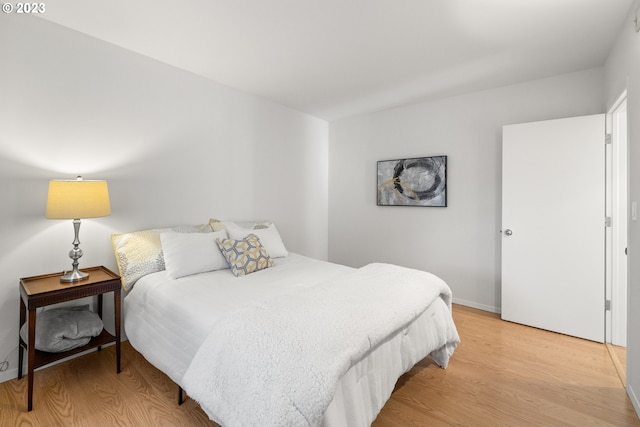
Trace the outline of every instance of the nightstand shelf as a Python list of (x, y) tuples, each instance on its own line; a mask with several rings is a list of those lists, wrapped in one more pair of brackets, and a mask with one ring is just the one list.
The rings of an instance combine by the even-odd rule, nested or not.
[[(116, 337), (104, 329), (103, 330), (100, 335), (91, 339), (86, 345), (63, 352), (59, 353), (54, 353), (42, 351), (36, 349), (34, 359), (34, 370), (59, 360), (94, 348), (103, 346), (116, 341)], [(29, 346), (21, 339), (21, 344), (25, 349)]]
[[(60, 278), (64, 273), (58, 273), (24, 278), (20, 279), (20, 329), (28, 321), (28, 336), (27, 343), (19, 337), (19, 355), (18, 378), (21, 379), (23, 375), (23, 367), (24, 351), (27, 350), (27, 365), (28, 387), (27, 410), (31, 412), (33, 405), (33, 370), (70, 356), (95, 348), (99, 350), (106, 344), (115, 343), (116, 347), (116, 369), (118, 374), (121, 369), (120, 363), (121, 323), (121, 284), (120, 277), (105, 267), (99, 266), (80, 270), (89, 273), (89, 278), (80, 282), (66, 283), (60, 282)], [(35, 349), (36, 310), (40, 307), (86, 297), (97, 296), (97, 313), (102, 319), (103, 293), (114, 292), (114, 299), (115, 335), (110, 334), (105, 328), (98, 336), (91, 339), (88, 344), (81, 347), (58, 353), (51, 353)]]

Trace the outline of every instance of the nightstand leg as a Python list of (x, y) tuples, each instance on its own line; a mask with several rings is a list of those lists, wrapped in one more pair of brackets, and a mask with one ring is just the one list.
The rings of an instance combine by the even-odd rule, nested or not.
[(23, 374), (24, 348), (22, 344), (22, 340), (20, 336), (20, 331), (25, 323), (26, 321), (26, 309), (24, 301), (20, 297), (20, 323), (18, 340), (19, 346), (18, 357), (19, 355), (18, 368), (18, 379), (22, 379)]
[(35, 341), (36, 319), (36, 309), (31, 309), (28, 313), (28, 331), (29, 329), (28, 338), (28, 369), (27, 367), (28, 384), (27, 410), (31, 411), (33, 407), (33, 392), (34, 376), (35, 354)]
[[(101, 294), (100, 293), (97, 297), (97, 312), (101, 320), (103, 317), (102, 318), (103, 307), (103, 295)], [(101, 346), (97, 346), (97, 351), (101, 351)]]
[(116, 347), (117, 373), (121, 373), (121, 291), (119, 287), (118, 289), (114, 291), (114, 305), (115, 325)]

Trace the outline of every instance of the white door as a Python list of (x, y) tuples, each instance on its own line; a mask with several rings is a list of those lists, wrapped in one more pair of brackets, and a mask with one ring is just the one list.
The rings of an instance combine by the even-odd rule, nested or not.
[(505, 126), (503, 132), (502, 221), (502, 319), (600, 342), (604, 341), (605, 249), (605, 115), (589, 116)]

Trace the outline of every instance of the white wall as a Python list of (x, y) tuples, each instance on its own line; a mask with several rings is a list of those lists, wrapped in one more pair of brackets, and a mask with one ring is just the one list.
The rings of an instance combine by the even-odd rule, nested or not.
[[(629, 200), (640, 202), (640, 33), (636, 32), (634, 28), (635, 10), (640, 8), (640, 1), (636, 0), (622, 28), (605, 66), (606, 96), (607, 106), (610, 107), (625, 89), (627, 90), (629, 159)], [(627, 372), (627, 390), (637, 412), (640, 415), (640, 311), (637, 309), (640, 305), (640, 223), (636, 221), (630, 221), (628, 229), (629, 237), (628, 247), (629, 285), (628, 289)]]
[[(357, 267), (373, 261), (389, 262), (433, 272), (447, 281), (452, 288), (455, 302), (492, 311), (499, 311), (500, 304), (501, 142), (502, 125), (599, 113), (603, 113), (603, 69), (594, 69), (581, 72), (430, 102), (418, 104), (330, 123), (329, 136), (329, 260)], [(448, 208), (407, 207), (376, 207), (376, 161), (430, 155), (448, 155)]]
[(327, 259), (328, 195), (328, 126), (326, 122), (242, 93), (40, 19), (24, 15), (4, 15), (0, 27), (0, 207), (0, 362), (8, 357), (10, 370), (0, 373), (0, 380), (16, 377), (19, 310), (18, 278), (68, 269), (71, 262), (67, 255), (73, 239), (72, 221), (54, 221), (43, 218), (49, 178), (72, 178), (81, 173), (86, 179), (108, 179), (112, 206), (111, 217), (83, 221), (80, 236), (85, 255), (80, 261), (81, 267), (101, 264), (116, 269), (109, 234), (167, 225), (206, 223), (211, 216), (224, 219), (271, 219), (276, 222), (289, 250), (323, 259)]

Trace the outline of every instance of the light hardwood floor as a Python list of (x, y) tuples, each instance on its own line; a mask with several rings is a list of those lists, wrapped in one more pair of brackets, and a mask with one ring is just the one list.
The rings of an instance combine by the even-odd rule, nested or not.
[(620, 377), (623, 384), (626, 388), (626, 349), (627, 348), (610, 344), (605, 344), (608, 350), (619, 377)]
[[(636, 426), (640, 424), (604, 345), (501, 321), (497, 315), (454, 305), (454, 316), (462, 341), (446, 370), (439, 368), (427, 357), (400, 379), (393, 394), (374, 423), (374, 427), (397, 426), (559, 426), (565, 425)], [(123, 343), (122, 374), (115, 374), (115, 356), (113, 347), (35, 372), (34, 411), (26, 413), (26, 379), (10, 381), (0, 384), (0, 426), (214, 426), (195, 402), (189, 399), (181, 406), (176, 406), (177, 386), (142, 358), (128, 343)]]

